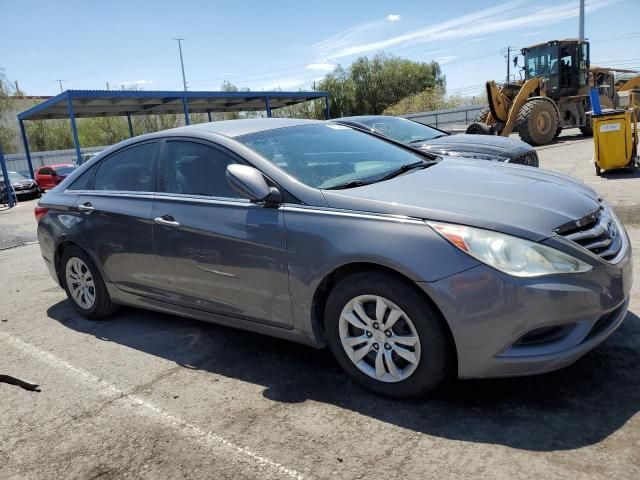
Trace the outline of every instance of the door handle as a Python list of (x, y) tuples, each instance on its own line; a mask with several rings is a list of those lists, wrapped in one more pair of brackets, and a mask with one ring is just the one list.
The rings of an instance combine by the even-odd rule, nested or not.
[(87, 202), (85, 203), (77, 206), (78, 210), (84, 213), (89, 214), (96, 210), (95, 209), (90, 202)]
[(169, 215), (162, 215), (164, 216), (154, 218), (154, 222), (158, 224), (168, 226), (175, 227), (179, 227), (180, 223), (176, 221), (175, 220), (173, 216)]

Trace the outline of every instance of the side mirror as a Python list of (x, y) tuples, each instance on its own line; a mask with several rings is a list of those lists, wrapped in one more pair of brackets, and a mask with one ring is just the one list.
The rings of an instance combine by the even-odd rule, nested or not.
[(267, 204), (279, 204), (281, 201), (281, 196), (279, 190), (268, 185), (262, 173), (258, 170), (250, 166), (235, 164), (227, 165), (226, 173), (227, 179), (232, 187), (237, 191), (248, 198), (253, 202), (264, 202)]

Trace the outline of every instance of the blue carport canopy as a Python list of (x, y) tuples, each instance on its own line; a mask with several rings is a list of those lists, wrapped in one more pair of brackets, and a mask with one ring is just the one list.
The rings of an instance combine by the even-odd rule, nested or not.
[(329, 119), (329, 96), (327, 92), (251, 92), (247, 91), (231, 92), (199, 91), (139, 91), (109, 90), (67, 90), (19, 114), (18, 118), (26, 155), (32, 178), (34, 174), (24, 122), (28, 120), (58, 119), (69, 118), (78, 164), (83, 163), (75, 118), (115, 116), (127, 116), (130, 136), (134, 136), (130, 116), (141, 115), (184, 114), (186, 124), (190, 124), (189, 113), (207, 113), (210, 121), (212, 112), (233, 112), (266, 110), (267, 116), (271, 117), (271, 110), (316, 99), (325, 99), (325, 116)]

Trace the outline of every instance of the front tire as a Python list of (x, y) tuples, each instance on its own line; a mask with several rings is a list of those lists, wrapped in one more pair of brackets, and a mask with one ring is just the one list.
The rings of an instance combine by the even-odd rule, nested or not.
[(95, 265), (86, 253), (78, 247), (73, 246), (66, 249), (60, 263), (60, 277), (68, 297), (76, 309), (84, 316), (89, 319), (96, 320), (104, 318), (112, 314), (118, 308), (111, 301), (110, 297), (100, 273)]
[(422, 396), (437, 386), (446, 376), (451, 366), (451, 349), (445, 325), (439, 315), (414, 285), (393, 276), (376, 272), (363, 272), (347, 276), (335, 286), (328, 299), (325, 312), (325, 323), (328, 343), (339, 364), (353, 379), (367, 388), (383, 395), (400, 398), (408, 398)]
[(554, 138), (559, 126), (558, 116), (556, 110), (549, 100), (539, 99), (533, 99), (524, 104), (518, 113), (516, 124), (521, 139), (533, 146), (549, 144)]

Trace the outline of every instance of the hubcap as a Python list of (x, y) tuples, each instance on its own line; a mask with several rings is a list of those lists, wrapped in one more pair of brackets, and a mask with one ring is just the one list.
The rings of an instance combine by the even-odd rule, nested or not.
[(383, 382), (398, 382), (406, 379), (413, 374), (419, 363), (421, 354), (419, 336), (412, 321), (402, 309), (386, 298), (375, 295), (363, 295), (352, 299), (343, 307), (338, 324), (340, 340), (343, 348), (349, 358), (357, 368), (370, 377)]
[(545, 111), (543, 111), (538, 114), (536, 119), (537, 127), (541, 135), (542, 134), (547, 134), (551, 126), (551, 117), (549, 113)]
[(84, 261), (77, 257), (71, 257), (66, 264), (65, 273), (67, 285), (73, 299), (82, 309), (89, 309), (95, 304), (95, 285), (90, 271)]

